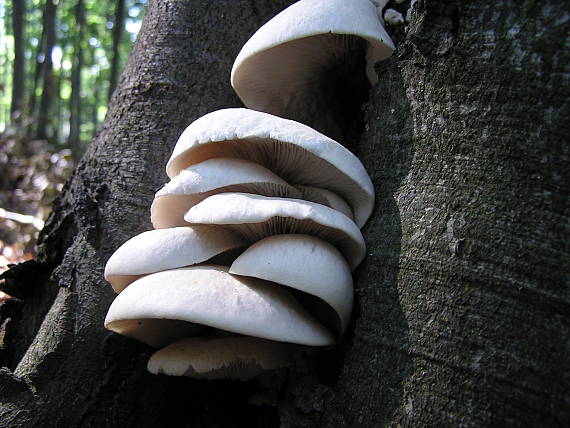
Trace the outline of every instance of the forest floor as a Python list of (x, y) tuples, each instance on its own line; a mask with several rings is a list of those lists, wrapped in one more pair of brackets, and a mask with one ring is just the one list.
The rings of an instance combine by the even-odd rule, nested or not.
[[(71, 174), (74, 167), (70, 149), (54, 149), (44, 140), (35, 140), (26, 138), (24, 129), (10, 129), (0, 135), (0, 274), (13, 265), (33, 258), (35, 254), (35, 244), (37, 236), (50, 212), (53, 200)], [(4, 298), (0, 295), (0, 301)]]

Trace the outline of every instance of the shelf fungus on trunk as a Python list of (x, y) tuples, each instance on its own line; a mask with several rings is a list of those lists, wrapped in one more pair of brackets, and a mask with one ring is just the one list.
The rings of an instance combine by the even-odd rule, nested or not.
[(291, 117), (339, 138), (345, 131), (356, 102), (360, 110), (361, 97), (375, 81), (374, 63), (389, 56), (394, 48), (369, 0), (301, 0), (263, 26), (242, 49), (232, 69), (232, 84), (245, 104), (256, 110), (237, 108), (214, 111), (192, 122), (181, 135), (165, 168), (171, 181), (156, 193), (151, 209), (151, 220), (156, 230), (144, 232), (123, 244), (107, 262), (104, 275), (118, 294), (105, 319), (106, 328), (154, 347), (164, 347), (153, 355), (147, 365), (151, 373), (209, 379), (228, 378), (246, 381), (268, 370), (291, 366), (308, 347), (331, 347), (341, 338), (349, 323), (354, 299), (351, 273), (367, 255), (361, 230), (375, 206), (373, 184), (360, 160), (338, 142)]
[(112, 286), (115, 292), (119, 293), (131, 283), (142, 276), (168, 269), (188, 266), (210, 261), (215, 258), (220, 261), (224, 254), (230, 254), (237, 249), (249, 244), (237, 234), (228, 230), (206, 226), (198, 226), (190, 227), (187, 223), (186, 227), (178, 227), (144, 232), (130, 239), (117, 249), (107, 262), (105, 269), (105, 278)]
[(246, 107), (302, 122), (339, 141), (343, 138), (367, 97), (370, 84), (375, 84), (378, 78), (373, 64), (389, 57), (395, 48), (379, 17), (375, 6), (368, 0), (301, 0), (278, 14), (259, 29), (246, 43), (238, 54), (231, 72), (231, 84)]
[[(230, 267), (229, 272), (233, 274), (258, 278), (290, 287), (321, 299), (327, 305), (321, 305), (321, 316), (327, 326), (338, 335), (342, 335), (347, 327), (352, 309), (353, 297), (353, 283), (350, 269), (347, 262), (336, 248), (330, 244), (313, 236), (298, 234), (284, 234), (271, 236), (263, 239), (252, 245), (235, 260)], [(315, 307), (318, 300), (313, 300), (311, 306)]]
[(299, 347), (288, 343), (278, 342), (250, 337), (241, 337), (231, 336), (229, 337), (189, 338), (180, 340), (169, 345), (153, 354), (148, 363), (148, 371), (154, 374), (163, 374), (173, 376), (186, 376), (201, 379), (223, 379), (227, 378), (243, 381), (249, 380), (267, 371), (294, 365)]

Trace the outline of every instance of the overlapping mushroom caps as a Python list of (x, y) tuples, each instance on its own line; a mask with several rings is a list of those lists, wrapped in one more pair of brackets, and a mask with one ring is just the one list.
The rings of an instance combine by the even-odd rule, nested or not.
[[(329, 346), (345, 331), (350, 318), (353, 291), (351, 273), (365, 257), (364, 239), (353, 217), (363, 225), (370, 213), (374, 197), (370, 180), (360, 161), (340, 144), (302, 124), (246, 109), (229, 109), (212, 113), (192, 123), (181, 136), (168, 166), (172, 180), (157, 193), (151, 209), (152, 221), (157, 230), (145, 232), (124, 243), (108, 261), (104, 275), (118, 294), (104, 322), (108, 329), (156, 347), (169, 346), (152, 358), (149, 367), (152, 372), (214, 378), (223, 376), (246, 380), (263, 370), (290, 364), (297, 346)], [(203, 359), (201, 350), (210, 347), (220, 358)], [(235, 334), (230, 338), (219, 338), (220, 332)], [(210, 369), (205, 369), (204, 361), (211, 361)]]
[(374, 191), (372, 183), (364, 167), (357, 157), (339, 143), (303, 124), (264, 113), (247, 109), (223, 109), (208, 114), (200, 118), (187, 127), (180, 137), (167, 164), (167, 173), (170, 178), (175, 178), (184, 169), (214, 158), (233, 158), (244, 159), (264, 167), (293, 186), (309, 186), (313, 188), (328, 190), (348, 203), (358, 226), (362, 227), (370, 215), (374, 205)]
[[(118, 294), (105, 319), (106, 328), (155, 347), (167, 346), (153, 355), (147, 365), (150, 372), (210, 379), (225, 378), (247, 380), (267, 370), (290, 366), (302, 346), (330, 346), (345, 332), (351, 315), (353, 295), (351, 273), (365, 257), (365, 244), (360, 230), (374, 209), (374, 188), (361, 162), (342, 145), (306, 125), (258, 111), (246, 109), (223, 109), (209, 114), (193, 122), (181, 135), (166, 168), (171, 181), (157, 192), (151, 208), (151, 219), (155, 230), (142, 233), (123, 244), (108, 261), (104, 275)], [(367, 75), (373, 82), (372, 64), (390, 54), (392, 46), (368, 0), (352, 0), (349, 6), (339, 0), (302, 0), (265, 25), (244, 47), (232, 72), (232, 83), (246, 104), (261, 102), (255, 108), (291, 117), (289, 107), (306, 102), (299, 95), (314, 83), (305, 73), (303, 62), (322, 72), (326, 65), (346, 57), (357, 44), (367, 43)], [(265, 87), (271, 78), (300, 91), (287, 94)], [(315, 58), (308, 58), (304, 42), (316, 38)], [(302, 9), (303, 18), (291, 27), (287, 22), (288, 16)], [(284, 65), (274, 58), (275, 52), (288, 62)], [(258, 67), (262, 73), (258, 77), (248, 78)], [(323, 113), (324, 122), (331, 121), (331, 114)], [(292, 69), (293, 74), (282, 73), (281, 67)], [(272, 40), (263, 39), (269, 32)]]
[(231, 84), (244, 104), (249, 108), (302, 122), (340, 141), (354, 113), (358, 111), (367, 94), (370, 84), (375, 84), (378, 78), (374, 68), (375, 63), (390, 56), (395, 48), (393, 43), (380, 21), (375, 7), (370, 0), (301, 0), (284, 10), (260, 28), (245, 44), (236, 59), (231, 72)]

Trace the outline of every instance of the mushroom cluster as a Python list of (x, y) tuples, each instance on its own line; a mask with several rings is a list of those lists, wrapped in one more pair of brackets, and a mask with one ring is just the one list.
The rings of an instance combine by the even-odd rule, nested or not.
[[(335, 106), (327, 104), (327, 96), (315, 97), (323, 83), (306, 74), (321, 74), (326, 82), (329, 68), (354, 50), (355, 45), (367, 43), (368, 77), (373, 80), (372, 63), (389, 55), (393, 46), (369, 0), (351, 1), (348, 8), (342, 0), (301, 0), (265, 24), (244, 46), (232, 69), (232, 85), (246, 106), (256, 109), (237, 108), (214, 111), (191, 123), (181, 135), (166, 168), (170, 182), (157, 192), (151, 207), (151, 221), (155, 229), (141, 234), (124, 243), (108, 260), (104, 276), (118, 294), (105, 319), (106, 328), (161, 349), (152, 356), (148, 364), (149, 372), (205, 378), (228, 378), (248, 380), (262, 372), (291, 365), (300, 346), (328, 346), (334, 344), (349, 324), (353, 297), (352, 272), (365, 257), (365, 244), (360, 230), (372, 212), (375, 197), (372, 183), (361, 162), (341, 144), (309, 126), (327, 122), (335, 125)], [(287, 119), (298, 104), (309, 107), (294, 120)], [(319, 103), (323, 109), (319, 117), (312, 108)], [(340, 127), (323, 126), (335, 134)], [(282, 82), (269, 90), (271, 80)]]

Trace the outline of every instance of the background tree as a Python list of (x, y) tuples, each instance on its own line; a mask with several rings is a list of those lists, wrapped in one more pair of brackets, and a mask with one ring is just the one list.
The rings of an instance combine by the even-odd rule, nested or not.
[(212, 6), (212, 1), (151, 1), (139, 38), (118, 86), (106, 120), (59, 199), (41, 236), (38, 259), (7, 272), (6, 290), (24, 302), (8, 302), (1, 308), (6, 331), (1, 357), (7, 366), (0, 371), (0, 426), (158, 426), (177, 422), (187, 426), (276, 426), (279, 418), (283, 426), (565, 426), (570, 422), (569, 319), (569, 150), (567, 141), (569, 118), (569, 24), (565, 1), (523, 2), (466, 2), (416, 1), (408, 29), (392, 29), (399, 48), (392, 59), (379, 65), (380, 82), (372, 89), (365, 113), (366, 129), (354, 149), (372, 175), (378, 197), (376, 211), (364, 230), (369, 255), (356, 274), (356, 312), (350, 333), (339, 347), (322, 355), (313, 373), (293, 372), (272, 398), (275, 406), (256, 407), (247, 401), (261, 389), (254, 383), (212, 382), (151, 376), (144, 369), (151, 351), (138, 343), (106, 332), (101, 323), (114, 294), (102, 278), (104, 263), (115, 248), (131, 236), (150, 227), (148, 210), (154, 192), (167, 180), (162, 168), (180, 132), (191, 121), (212, 110), (240, 104), (228, 85), (231, 62), (249, 35), (291, 1), (238, 0)]
[[(26, 128), (27, 140), (37, 138), (48, 141), (49, 149), (55, 152), (69, 146), (70, 140), (74, 142), (77, 157), (81, 155), (88, 141), (96, 133), (98, 125), (105, 116), (110, 88), (114, 86), (140, 26), (145, 0), (119, 0), (116, 6), (109, 8), (107, 4), (96, 0), (83, 0), (79, 9), (77, 1), (37, 0), (22, 0), (11, 2), (0, 2), (0, 68), (3, 76), (0, 94), (0, 133), (7, 131), (11, 136), (15, 129)], [(19, 109), (21, 105), (26, 107), (21, 113), (19, 126), (9, 129), (12, 113)], [(81, 89), (73, 91), (71, 86), (76, 86), (81, 79)]]
[(54, 96), (54, 83), (52, 53), (56, 40), (55, 41), (56, 12), (57, 4), (55, 0), (46, 0), (44, 15), (43, 30), (41, 61), (38, 65), (40, 67), (39, 78), (39, 84), (41, 88), (40, 102), (36, 117), (37, 123), (35, 130), (35, 138), (40, 139), (46, 139), (48, 122), (50, 117), (49, 112)]
[(125, 4), (124, 0), (117, 0), (113, 24), (113, 30), (112, 57), (110, 80), (108, 97), (109, 101), (114, 90), (116, 85), (119, 72), (120, 47), (123, 30), (122, 24), (124, 17)]
[(70, 129), (68, 145), (76, 156), (80, 156), (80, 143), (81, 103), (81, 80), (83, 65), (83, 51), (85, 19), (85, 10), (83, 0), (77, 0), (76, 4), (75, 13), (77, 36), (73, 49), (74, 55), (73, 66), (71, 76), (71, 93), (69, 109), (70, 113)]
[[(33, 249), (37, 233), (34, 228), (13, 218), (32, 220), (39, 224), (44, 221), (53, 197), (50, 189), (60, 188), (68, 174), (72, 160), (67, 149), (73, 128), (74, 154), (77, 159), (84, 150), (87, 141), (95, 135), (107, 109), (107, 95), (113, 77), (121, 70), (141, 22), (145, 0), (125, 0), (121, 2), (126, 13), (117, 17), (117, 11), (96, 0), (83, 0), (84, 22), (79, 29), (77, 25), (77, 1), (36, 0), (0, 1), (0, 76), (0, 148), (0, 170), (5, 171), (0, 180), (0, 253), (0, 273), (7, 269), (7, 264), (20, 262), (33, 256)], [(82, 61), (75, 61), (80, 47)], [(73, 116), (69, 111), (73, 100)], [(83, 84), (78, 88), (79, 78)], [(122, 32), (125, 36), (117, 38)]]
[(24, 93), (24, 66), (25, 62), (24, 51), (24, 25), (25, 3), (17, 0), (12, 2), (13, 8), (12, 21), (12, 25), (14, 37), (14, 60), (13, 69), (11, 106), (10, 107), (12, 116), (22, 113)]

